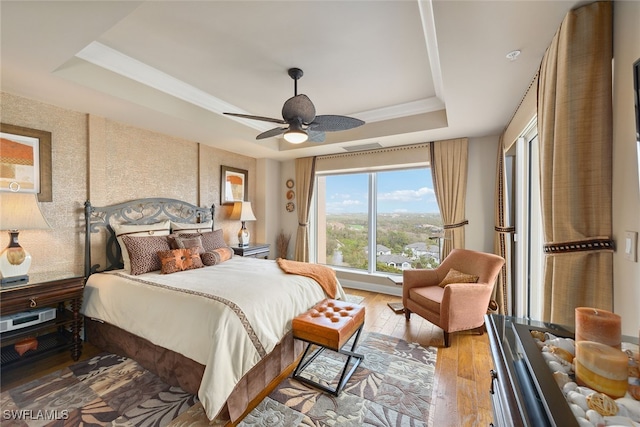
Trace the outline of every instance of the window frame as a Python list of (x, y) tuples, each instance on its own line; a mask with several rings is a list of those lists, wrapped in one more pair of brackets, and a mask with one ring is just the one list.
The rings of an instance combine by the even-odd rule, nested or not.
[(367, 227), (368, 235), (367, 243), (368, 255), (368, 266), (367, 270), (354, 267), (335, 266), (331, 264), (327, 264), (336, 270), (368, 275), (388, 277), (392, 280), (403, 277), (401, 272), (396, 273), (377, 270), (377, 195), (378, 185), (377, 174), (386, 172), (423, 169), (430, 174), (431, 162), (427, 161), (418, 163), (413, 162), (405, 165), (400, 164), (391, 166), (370, 168), (365, 170), (361, 168), (350, 170), (335, 170), (316, 172), (314, 179), (314, 190), (311, 202), (310, 222), (309, 253), (311, 262), (318, 263), (318, 234), (319, 184), (318, 180), (322, 177), (353, 174), (368, 174)]

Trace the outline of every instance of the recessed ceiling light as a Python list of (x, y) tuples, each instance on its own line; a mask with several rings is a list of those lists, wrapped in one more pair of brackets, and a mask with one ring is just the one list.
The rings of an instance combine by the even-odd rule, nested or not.
[(520, 54), (522, 52), (519, 50), (514, 50), (508, 53), (507, 52), (506, 58), (510, 60), (511, 61), (515, 61)]

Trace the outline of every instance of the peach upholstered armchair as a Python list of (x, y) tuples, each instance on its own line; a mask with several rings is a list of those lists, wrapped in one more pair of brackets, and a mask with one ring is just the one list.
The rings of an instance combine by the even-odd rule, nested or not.
[[(496, 279), (505, 261), (502, 257), (492, 254), (463, 249), (453, 249), (438, 267), (434, 269), (403, 270), (403, 302), (406, 319), (410, 320), (411, 312), (415, 313), (443, 329), (445, 347), (449, 347), (449, 334), (453, 332), (478, 328), (484, 325), (484, 320)], [(439, 286), (446, 277), (448, 284)], [(470, 276), (477, 276), (477, 281), (473, 283), (475, 277)]]

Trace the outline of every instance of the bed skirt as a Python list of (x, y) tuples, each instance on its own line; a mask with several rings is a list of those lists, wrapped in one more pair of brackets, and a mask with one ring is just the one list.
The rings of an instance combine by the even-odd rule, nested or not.
[[(156, 345), (145, 339), (139, 337), (112, 325), (85, 318), (85, 328), (86, 340), (102, 350), (128, 357), (136, 361), (142, 366), (156, 375), (168, 384), (180, 387), (187, 392), (197, 396), (205, 366), (194, 361), (180, 354)], [(302, 342), (294, 339), (290, 331), (274, 349), (245, 375), (235, 387), (228, 399), (225, 406), (218, 414), (216, 418), (223, 420), (228, 419), (235, 423), (239, 420), (254, 399), (260, 395), (270, 384), (274, 380), (294, 362), (302, 352), (304, 346)]]

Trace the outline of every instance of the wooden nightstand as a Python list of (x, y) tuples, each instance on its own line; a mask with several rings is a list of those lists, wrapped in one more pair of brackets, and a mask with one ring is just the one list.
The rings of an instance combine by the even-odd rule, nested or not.
[[(70, 277), (62, 279), (39, 282), (32, 280), (28, 284), (11, 287), (3, 287), (0, 291), (0, 307), (2, 316), (18, 313), (23, 313), (33, 309), (55, 308), (55, 318), (44, 322), (21, 328), (9, 330), (9, 324), (4, 324), (0, 335), (2, 343), (1, 352), (1, 370), (3, 371), (30, 363), (65, 349), (70, 349), (73, 361), (80, 359), (82, 344), (80, 337), (83, 318), (80, 313), (84, 284), (84, 277)], [(15, 349), (15, 344), (20, 341), (32, 337), (37, 338), (37, 350), (28, 350), (21, 357)], [(53, 312), (49, 312), (44, 318), (52, 317)]]
[(231, 246), (235, 254), (243, 257), (262, 258), (267, 259), (269, 255), (270, 249), (270, 244), (255, 243), (245, 247)]

